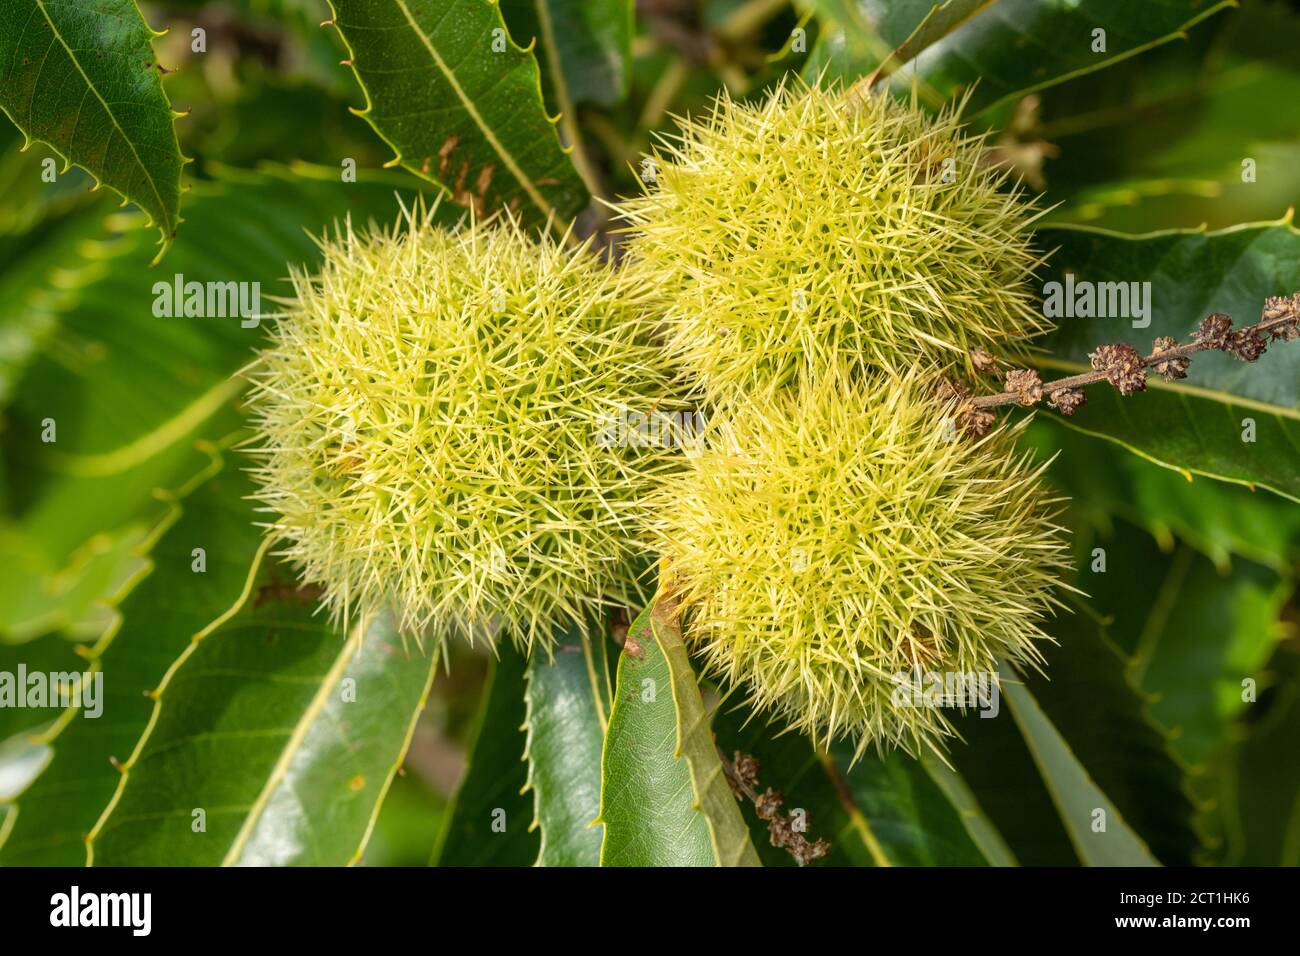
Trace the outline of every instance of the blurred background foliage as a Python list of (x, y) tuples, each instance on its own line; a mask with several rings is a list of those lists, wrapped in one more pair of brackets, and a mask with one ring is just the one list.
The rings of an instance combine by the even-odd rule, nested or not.
[[(1294, 579), (1300, 566), (1300, 507), (1283, 496), (1169, 470), (1041, 414), (1028, 433), (1038, 454), (1057, 457), (1048, 475), (1068, 497), (1082, 589), (1097, 619), (1069, 626), (1091, 631), (1059, 648), (1081, 679), (1040, 688), (1044, 706), (1061, 724), (1081, 723), (1076, 749), (1087, 750), (1085, 716), (1139, 722), (1154, 748), (1167, 748), (1171, 773), (1109, 746), (1089, 767), (1167, 862), (1300, 864), (1300, 615)], [(249, 359), (254, 341), (231, 326), (157, 323), (148, 313), (152, 236), (75, 168), (46, 184), (40, 174), (51, 152), (0, 121), (0, 622), (0, 669), (16, 660), (66, 662), (101, 639), (114, 618), (117, 596), (146, 569), (148, 545), (166, 525), (169, 502), (154, 489), (178, 489), (205, 466), (202, 451), (178, 437), (217, 439), (240, 426), (227, 379)], [(1195, 24), (1137, 55), (1011, 100), (983, 103), (972, 121), (991, 128), (991, 157), (1010, 162), (1051, 211), (1047, 221), (1134, 232), (1281, 220), (1300, 192), (1300, 2), (1244, 0), (1233, 10), (1192, 3), (1180, 22)], [(180, 233), (161, 270), (196, 275), (239, 275), (282, 294), (285, 261), (310, 261), (313, 235), (340, 217), (392, 219), (394, 189), (408, 196), (422, 184), (408, 171), (385, 168), (393, 153), (353, 111), (364, 102), (323, 0), (142, 3), (147, 22), (170, 31), (155, 44), (185, 155), (191, 157)], [(639, 0), (625, 63), (604, 63), (608, 74), (570, 87), (592, 175), (607, 197), (638, 191), (638, 163), (655, 137), (673, 134), (673, 116), (700, 112), (720, 90), (757, 98), (788, 72), (861, 76), (899, 42), (889, 14), (912, 5), (872, 0)], [(457, 645), (437, 677), (404, 765), (376, 821), (366, 864), (423, 864), (446, 847), (487, 674), (498, 664)], [(1042, 788), (1023, 756), (989, 776), (991, 741), (953, 754), (995, 821), (1035, 818)], [(31, 738), (30, 713), (0, 710), (0, 814), (50, 758)], [(1076, 858), (1057, 823), (1046, 821), (1012, 847), (1022, 862), (1069, 863)], [(537, 32), (528, 4), (501, 1), (501, 11), (521, 47)], [(50, 415), (58, 419), (60, 457), (34, 453), (30, 437)], [(1159, 822), (1185, 799), (1188, 831)], [(1258, 677), (1258, 700), (1242, 702), (1241, 676)], [(355, 160), (359, 183), (338, 182), (344, 161)], [(191, 52), (193, 29), (206, 31), (206, 52)], [(1242, 182), (1245, 157), (1256, 162), (1256, 181)], [(1095, 572), (1097, 547), (1105, 549), (1105, 573)], [(593, 229), (602, 217), (594, 207), (582, 220)], [(971, 725), (972, 741), (994, 731)]]

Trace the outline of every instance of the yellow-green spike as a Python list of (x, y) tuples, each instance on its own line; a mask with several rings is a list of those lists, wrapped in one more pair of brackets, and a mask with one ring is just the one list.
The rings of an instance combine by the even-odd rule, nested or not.
[(1037, 212), (1013, 189), (1007, 192), (1006, 173), (985, 164), (983, 138), (963, 131), (956, 108), (932, 116), (887, 97), (870, 98), (849, 109), (840, 93), (799, 84), (755, 103), (736, 102), (724, 93), (707, 116), (683, 121), (680, 137), (665, 141), (654, 158), (654, 181), (624, 205), (631, 264), (660, 295), (669, 349), (711, 399), (726, 399), (767, 384), (791, 381), (805, 363), (818, 368), (843, 357), (863, 366), (901, 368), (927, 356), (960, 361), (972, 345), (1009, 357), (1023, 354), (1028, 337), (1049, 327), (1035, 308), (1028, 279), (1040, 257), (1031, 248), (1029, 227)]
[(1040, 621), (1054, 606), (1053, 592), (1066, 566), (1068, 549), (1032, 460), (1011, 448), (1016, 429), (998, 429), (976, 443), (956, 436), (921, 374), (856, 373), (840, 365), (730, 405), (711, 419), (702, 452), (662, 484), (649, 511), (651, 535), (669, 568), (668, 583), (684, 610), (687, 635), (715, 675), (748, 691), (754, 703), (820, 740), (845, 735), (863, 746), (934, 747), (953, 729), (944, 709), (896, 702), (896, 674), (996, 674), (999, 658), (1034, 667), (1039, 662)]
[(558, 238), (531, 239), (509, 218), (450, 231), (434, 223), (434, 210), (412, 210), (396, 228), (362, 233), (346, 222), (320, 241), (324, 262), (316, 275), (294, 274), (295, 297), (277, 320), (270, 346), (253, 366), (256, 474), (281, 554), (300, 567), (303, 580), (321, 587), (325, 604), (341, 619), (387, 603), (395, 608), (406, 631), (417, 634), (500, 625), (524, 643), (545, 642), (557, 625), (584, 624), (614, 602), (636, 604), (644, 598), (635, 570), (647, 493), (655, 479), (678, 464), (673, 447), (603, 440), (611, 421), (675, 407), (651, 332), (645, 291), (583, 249), (571, 250)]

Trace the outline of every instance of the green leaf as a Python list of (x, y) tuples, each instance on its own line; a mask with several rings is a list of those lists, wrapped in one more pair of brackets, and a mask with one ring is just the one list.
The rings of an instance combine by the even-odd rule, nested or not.
[[(1039, 415), (1027, 428), (1021, 439), (1034, 447), (1042, 460), (1058, 455), (1047, 476), (1069, 497), (1076, 543), (1089, 527), (1108, 533), (1117, 517), (1145, 529), (1168, 550), (1174, 547), (1175, 536), (1205, 554), (1218, 567), (1227, 571), (1233, 556), (1242, 556), (1285, 574), (1300, 561), (1300, 511), (1286, 500), (1229, 483), (1207, 480), (1189, 480), (1176, 472), (1155, 465), (1135, 455), (1113, 454), (1105, 441), (1066, 427), (1059, 417)], [(1095, 596), (1095, 588), (1090, 584), (1082, 589)]]
[(805, 71), (805, 76), (817, 76), (823, 69), (842, 79), (851, 80), (863, 75), (892, 74), (995, 0), (906, 0), (890, 3), (873, 0), (807, 0), (807, 5), (819, 13), (826, 24), (839, 30), (827, 44), (819, 44)]
[(1244, 710), (1243, 681), (1257, 680), (1284, 632), (1280, 615), (1293, 589), (1293, 583), (1247, 561), (1235, 561), (1230, 575), (1223, 575), (1206, 560), (1182, 560), (1178, 554), (1162, 588), (1177, 593), (1170, 608), (1144, 630), (1134, 663), (1134, 679), (1155, 698), (1151, 706), (1152, 715), (1174, 733), (1173, 746), (1189, 764), (1198, 765), (1209, 759), (1225, 741), (1231, 721)]
[(1225, 865), (1300, 867), (1300, 761), (1295, 760), (1297, 739), (1300, 735), (1300, 656), (1285, 650), (1276, 657), (1268, 692), (1252, 705), (1251, 721), (1242, 730), (1250, 735), (1231, 756), (1229, 772), (1225, 774), (1220, 802), (1231, 823), (1228, 829)]
[(4, 243), (4, 248), (21, 252), (23, 247), (9, 244), (6, 240), (39, 231), (39, 227), (51, 220), (63, 218), (78, 208), (97, 202), (106, 202), (109, 197), (92, 195), (93, 178), (78, 169), (66, 170), (57, 174), (53, 182), (47, 182), (50, 163), (56, 163), (57, 153), (42, 144), (25, 141), (17, 129), (0, 123), (0, 193), (7, 198), (0, 210), (0, 243)]
[(920, 760), (933, 781), (947, 797), (949, 802), (961, 816), (972, 841), (989, 864), (997, 866), (1009, 866), (1018, 865), (1018, 861), (996, 826), (980, 804), (978, 799), (966, 780), (952, 767), (941, 762), (931, 754), (923, 754)]
[(348, 48), (351, 64), (366, 95), (365, 117), (406, 168), (445, 189), (458, 204), (475, 208), (481, 216), (502, 207), (516, 208), (529, 219), (570, 218), (587, 204), (588, 194), (545, 111), (541, 97), (539, 69), (533, 54), (513, 44), (496, 4), (490, 0), (331, 0), (335, 25)]
[[(1001, 674), (1003, 695), (1048, 788), (1057, 805), (1063, 822), (1082, 860), (1089, 865), (1159, 866), (1146, 844), (1123, 819), (1119, 810), (1092, 778), (1030, 692), (1007, 667), (1003, 667)], [(1093, 826), (1104, 819), (1105, 831), (1094, 831)]]
[[(1082, 608), (1077, 613), (1060, 615), (1048, 629), (1058, 643), (1045, 649), (1046, 664), (1043, 674), (1028, 674), (1023, 690), (1031, 695), (1075, 757), (1130, 827), (1161, 861), (1169, 865), (1188, 865), (1200, 844), (1193, 826), (1195, 807), (1189, 795), (1188, 767), (1175, 753), (1166, 731), (1155, 721), (1150, 700), (1133, 681), (1128, 659), (1115, 647), (1104, 623)], [(1099, 834), (1082, 833), (1094, 850)]]
[(1149, 714), (1171, 733), (1170, 745), (1196, 772), (1232, 741), (1234, 720), (1245, 711), (1242, 682), (1248, 678), (1258, 681), (1284, 633), (1280, 617), (1293, 588), (1289, 567), (1283, 575), (1239, 557), (1219, 567), (1187, 545), (1176, 542), (1164, 554), (1149, 537), (1121, 520), (1108, 532), (1088, 539), (1087, 547), (1102, 546), (1106, 558), (1105, 573), (1093, 572), (1091, 559), (1081, 568), (1079, 585), (1090, 592), (1093, 606), (1108, 616), (1108, 632), (1128, 655), (1130, 680), (1150, 698)]
[[(1083, 228), (1052, 228), (1039, 231), (1044, 245), (1059, 247), (1043, 279), (1063, 282), (1067, 271), (1087, 282), (1150, 282), (1150, 325), (1139, 330), (1122, 318), (1064, 318), (1045, 344), (1052, 354), (1043, 367), (1071, 373), (1090, 368), (1086, 354), (1103, 342), (1127, 341), (1147, 354), (1153, 337), (1168, 335), (1185, 342), (1204, 317), (1214, 311), (1229, 313), (1240, 327), (1258, 321), (1265, 297), (1300, 291), (1300, 233), (1288, 222), (1236, 227), (1218, 232), (1177, 230), (1133, 237)], [(1124, 398), (1105, 385), (1089, 388), (1088, 403), (1065, 424), (1118, 443), (1157, 463), (1182, 471), (1265, 488), (1300, 502), (1300, 347), (1276, 342), (1257, 363), (1243, 363), (1221, 352), (1194, 355), (1187, 384), (1168, 385), (1150, 375), (1147, 393)], [(1255, 441), (1243, 441), (1246, 418), (1255, 423)]]
[(499, 649), (483, 694), (465, 774), (459, 786), (430, 862), (439, 866), (531, 866), (538, 858), (540, 836), (528, 825), (532, 817), (532, 802), (526, 794), (527, 768), (524, 759), (526, 740), (523, 730), (525, 715), (525, 659), (508, 640)]
[[(1096, 76), (1063, 86), (1043, 104), (1046, 120), (1034, 133), (1059, 147), (1060, 155), (1051, 162), (1048, 205), (1066, 200), (1048, 215), (1049, 222), (1075, 221), (1135, 234), (1165, 227), (1227, 226), (1282, 217), (1300, 190), (1300, 112), (1277, 109), (1275, 104), (1300, 98), (1300, 76), (1294, 69), (1294, 52), (1300, 41), (1300, 11), (1283, 4), (1248, 3), (1225, 17), (1216, 17), (1196, 30), (1188, 42), (1172, 44)], [(1247, 181), (1242, 172), (1248, 158), (1258, 174)]]
[(541, 46), (540, 64), (547, 105), (553, 112), (566, 112), (582, 102), (611, 108), (626, 97), (629, 86), (634, 12), (632, 0), (500, 0), (499, 6), (513, 37)]
[[(86, 858), (84, 839), (118, 787), (120, 776), (111, 761), (125, 761), (145, 728), (153, 708), (144, 693), (159, 684), (170, 665), (198, 633), (236, 603), (244, 589), (248, 569), (262, 536), (252, 522), (251, 507), (240, 497), (250, 491), (248, 481), (213, 447), (203, 453), (209, 465), (182, 488), (162, 495), (165, 509), (141, 579), (119, 604), (116, 622), (94, 645), (86, 645), (84, 665), (103, 673), (103, 714), (97, 718), (82, 717), (78, 708), (65, 711), (56, 726), (39, 740), (53, 748), (54, 756), (47, 769), (19, 799), (17, 821), (6, 843), (0, 846), (0, 862), (9, 865), (81, 865)], [(29, 658), (44, 646), (70, 646), (60, 636), (49, 636), (7, 651)], [(208, 568), (202, 576), (191, 571), (194, 547), (204, 547)]]
[[(953, 763), (1008, 845), (1024, 865), (1157, 865), (1155, 860), (1186, 865), (1198, 845), (1184, 767), (1171, 752), (1166, 736), (1151, 722), (1146, 699), (1127, 677), (1126, 663), (1094, 616), (1084, 608), (1054, 619), (1048, 630), (1058, 644), (1045, 648), (1045, 675), (1002, 676), (1001, 710), (994, 720), (970, 713), (955, 720), (958, 732), (970, 745), (954, 744), (949, 753)], [(1093, 832), (1096, 810), (1105, 811), (1106, 832)]]
[[(78, 705), (46, 712), (54, 722), (31, 737), (31, 742), (53, 752), (47, 768), (19, 794), (9, 819), (9, 842), (0, 842), (0, 864), (74, 866), (86, 861), (85, 838), (121, 779), (112, 762), (125, 760), (148, 721), (152, 708), (143, 692), (155, 686), (192, 636), (237, 601), (260, 534), (242, 497), (250, 488), (217, 446), (202, 441), (196, 453), (206, 464), (180, 488), (155, 491), (163, 509), (158, 523), (130, 552), (134, 570), (109, 603), (117, 607), (111, 624), (95, 644), (75, 645), (56, 634), (15, 646), (0, 646), (0, 661), (24, 661), (30, 670), (106, 672), (99, 698), (100, 717), (84, 717)], [(196, 545), (208, 554), (208, 569), (202, 576), (190, 571)], [(212, 478), (227, 467), (219, 481)]]
[[(985, 719), (969, 716), (958, 727), (971, 744), (955, 741), (950, 749), (961, 770), (950, 769), (930, 755), (920, 762), (896, 753), (884, 758), (870, 754), (851, 767), (852, 747), (836, 745), (832, 758), (816, 755), (806, 741), (792, 734), (779, 736), (740, 707), (715, 719), (720, 745), (760, 759), (760, 788), (771, 786), (785, 794), (787, 807), (807, 810), (810, 837), (832, 841), (831, 865), (1012, 865), (1023, 848), (1025, 862), (1062, 864), (1075, 861), (1067, 833), (1082, 861), (1095, 865), (1123, 860), (1148, 865), (1155, 863), (1143, 837), (1168, 853), (1172, 861), (1186, 862), (1197, 842), (1190, 823), (1192, 812), (1178, 765), (1171, 758), (1164, 739), (1143, 715), (1141, 698), (1124, 677), (1124, 662), (1080, 616), (1057, 624), (1064, 655), (1049, 655), (1051, 682), (1033, 682), (1034, 693), (1004, 677), (1003, 697), (1016, 715), (1013, 739), (999, 742), (987, 732), (999, 723), (1005, 731), (1013, 718)], [(790, 862), (759, 839), (766, 826), (746, 812), (765, 863)], [(1092, 809), (1106, 808), (1108, 833), (1092, 834)], [(988, 798), (1001, 813), (996, 819), (985, 811)]]
[[(974, 115), (1017, 97), (1105, 67), (1181, 36), (1183, 32), (1212, 14), (1233, 5), (1229, 0), (1149, 0), (1137, 5), (1126, 0), (995, 0), (937, 40), (893, 75), (892, 88), (901, 92), (910, 91), (914, 78), (943, 101), (971, 92), (966, 115)], [(887, 5), (878, 0), (861, 0), (862, 12), (890, 48), (899, 47), (926, 22), (933, 3), (914, 1)], [(810, 59), (810, 70), (828, 69), (830, 75), (849, 80), (868, 74), (879, 65), (880, 58), (851, 36), (829, 41), (827, 48)], [(961, 18), (941, 8), (928, 28), (919, 31), (917, 40), (931, 40), (931, 32)], [(1094, 50), (1094, 29), (1105, 29), (1105, 49)]]
[[(970, 746), (954, 745), (949, 752), (956, 767), (1019, 860), (1026, 865), (1156, 865), (1157, 853), (1165, 863), (1187, 864), (1198, 844), (1182, 766), (1171, 753), (1166, 738), (1148, 717), (1145, 697), (1128, 681), (1124, 660), (1093, 616), (1082, 610), (1056, 619), (1049, 631), (1060, 644), (1046, 649), (1045, 677), (1035, 673), (1026, 679), (1003, 673), (1001, 711), (994, 720), (968, 713), (956, 720), (957, 729)], [(1105, 832), (1094, 832), (1098, 810), (1105, 812)]]
[[(851, 802), (854, 814), (869, 822), (890, 865), (987, 865), (991, 862), (976, 842), (962, 817), (927, 769), (927, 764), (896, 751), (885, 757), (866, 756), (843, 775), (844, 798)], [(853, 756), (853, 746), (840, 742), (832, 750), (837, 767), (831, 771), (849, 767)], [(985, 844), (999, 863), (1006, 864), (1010, 855), (999, 840)], [(926, 757), (927, 761), (941, 767), (936, 758)]]
[[(930, 756), (918, 761), (898, 751), (883, 758), (872, 750), (853, 765), (853, 747), (838, 743), (830, 756), (816, 752), (806, 736), (781, 732), (780, 726), (756, 717), (748, 707), (724, 703), (713, 720), (719, 746), (729, 757), (738, 752), (759, 759), (758, 793), (770, 787), (784, 796), (783, 812), (802, 811), (808, 840), (826, 839), (832, 846), (826, 865), (880, 866), (903, 865), (1014, 865), (1015, 859), (960, 776)], [(744, 801), (744, 815), (764, 865), (791, 865), (795, 862), (786, 850), (771, 846), (767, 823), (757, 818), (751, 802)]]
[(0, 405), (7, 404), (25, 370), (46, 343), (48, 335), (57, 327), (61, 293), (48, 287), (48, 279), (57, 274), (66, 286), (69, 277), (76, 276), (75, 282), (84, 281), (100, 267), (105, 209), (101, 207), (52, 219), (24, 234), (0, 240), (0, 253), (6, 266), (0, 274), (0, 311), (7, 319), (0, 327)]
[(658, 601), (642, 612), (632, 624), (618, 663), (614, 702), (603, 754), (600, 817), (605, 829), (600, 864), (608, 866), (710, 866), (759, 865), (759, 860), (722, 769), (701, 696), (678, 627), (666, 606)]
[[(1202, 475), (1255, 488), (1263, 488), (1300, 502), (1300, 475), (1294, 443), (1300, 439), (1300, 416), (1288, 409), (1233, 398), (1218, 391), (1201, 391), (1197, 385), (1170, 386), (1152, 382), (1143, 396), (1124, 398), (1105, 385), (1090, 388), (1088, 402), (1066, 425), (1109, 440), (1150, 461), (1183, 472), (1185, 476)], [(1048, 367), (1071, 374), (1082, 369), (1074, 363), (1052, 363)], [(1255, 442), (1243, 441), (1248, 419), (1254, 423)], [(1273, 356), (1267, 355), (1256, 363), (1262, 368)]]
[(963, 741), (950, 747), (948, 758), (987, 818), (1020, 864), (1026, 866), (1077, 866), (1081, 862), (1067, 833), (1056, 805), (1018, 728), (1003, 707), (997, 719), (984, 718), (975, 712), (954, 715), (954, 723)]
[[(343, 163), (353, 162), (358, 172), (379, 169), (390, 154), (365, 123), (358, 122), (348, 109), (356, 94), (355, 80), (349, 71), (338, 68), (337, 38), (318, 27), (319, 21), (328, 15), (328, 7), (320, 0), (320, 13), (309, 27), (315, 44), (319, 44), (330, 57), (328, 65), (330, 76), (327, 80), (280, 71), (259, 73), (239, 89), (238, 97), (221, 103), (214, 126), (192, 139), (194, 150), (203, 154), (206, 166), (216, 161), (227, 166), (256, 168), (269, 156), (302, 157), (322, 162), (333, 161), (337, 176), (346, 168)], [(266, 122), (268, 116), (276, 117), (273, 123)]]
[[(346, 214), (359, 226), (374, 217), (387, 224), (398, 216), (394, 174), (365, 176), (354, 183), (341, 183), (337, 170), (297, 165), (253, 174), (222, 170), (219, 181), (195, 186), (186, 211), (191, 224), (169, 253), (167, 274), (149, 269), (148, 239), (135, 230), (104, 241), (84, 242), (68, 267), (53, 267), (46, 284), (58, 295), (43, 295), (20, 316), (38, 314), (44, 351), (21, 359), (27, 367), (9, 410), (2, 440), (13, 511), (0, 527), (0, 640), (23, 640), (56, 629), (96, 638), (106, 625), (93, 603), (118, 581), (122, 553), (154, 526), (163, 510), (152, 491), (178, 486), (207, 463), (193, 442), (225, 436), (238, 422), (235, 403), (244, 385), (231, 377), (263, 342), (265, 331), (237, 317), (156, 316), (157, 286), (183, 282), (258, 283), (264, 313), (274, 308), (268, 298), (291, 291), (284, 280), (290, 265), (314, 264), (320, 253), (312, 239)], [(47, 419), (57, 424), (57, 441), (42, 441)], [(121, 217), (111, 218), (109, 230), (122, 228)]]
[(144, 210), (162, 232), (164, 249), (174, 235), (179, 220), (181, 157), (171, 109), (161, 84), (160, 71), (151, 44), (155, 33), (149, 29), (133, 0), (83, 0), (77, 4), (47, 0), (0, 0), (0, 107), (28, 138), (42, 141)]
[(134, 752), (123, 765), (120, 786), (87, 839), (89, 863), (101, 865), (344, 865), (360, 859), (378, 808), (402, 760), (431, 684), (437, 656), (403, 643), (384, 616), (376, 615), (342, 633), (317, 613), (315, 595), (294, 590), (289, 570), (264, 560), (260, 551), (239, 601), (190, 642), (152, 693), (155, 708)]
[[(57, 636), (49, 637), (19, 645), (0, 645), (0, 674), (17, 675), (21, 667), (28, 673), (63, 673), (84, 670), (87, 661), (79, 652), (84, 650), (80, 645)], [(48, 709), (10, 706), (0, 707), (0, 742), (17, 737), (26, 738), (36, 735), (59, 716), (63, 708), (55, 702), (50, 702)], [(0, 759), (0, 777), (5, 776), (4, 761)], [(2, 794), (8, 789), (0, 786), (0, 803), (6, 799)]]
[(527, 734), (528, 787), (534, 795), (534, 822), (542, 841), (537, 864), (545, 866), (598, 866), (603, 832), (600, 825), (593, 825), (600, 811), (600, 764), (611, 701), (606, 640), (601, 636), (589, 641), (574, 633), (559, 634), (550, 661), (540, 652), (533, 653), (527, 667), (525, 730)]
[(372, 836), (365, 850), (362, 864), (371, 867), (425, 867), (440, 830), (446, 809), (444, 797), (431, 789), (419, 775), (408, 770), (396, 777), (379, 810)]
[[(1180, 38), (1186, 30), (1215, 13), (1233, 6), (1232, 0), (1147, 0), (1140, 5), (1122, 0), (999, 0), (896, 74), (896, 88), (908, 88), (913, 74), (951, 98), (971, 90), (968, 112), (974, 114), (998, 104), (1056, 84), (1079, 75), (1094, 72), (1166, 42)], [(1101, 40), (1094, 31), (1104, 29), (1104, 49), (1095, 48)]]
[[(1149, 697), (1149, 715), (1169, 732), (1169, 746), (1187, 766), (1187, 781), (1197, 800), (1197, 826), (1204, 848), (1197, 852), (1197, 862), (1222, 862), (1240, 851), (1241, 824), (1235, 814), (1239, 801), (1234, 766), (1247, 723), (1257, 717), (1253, 688), (1268, 688), (1274, 679), (1268, 661), (1274, 654), (1285, 655), (1285, 606), (1294, 586), (1289, 568), (1282, 575), (1237, 556), (1219, 568), (1187, 545), (1176, 542), (1164, 553), (1151, 538), (1122, 520), (1096, 537), (1089, 536), (1083, 548), (1104, 547), (1106, 573), (1081, 572), (1081, 584), (1091, 592), (1093, 604), (1112, 620), (1107, 630), (1129, 654), (1129, 679)], [(1250, 786), (1273, 787), (1272, 779), (1252, 781)]]

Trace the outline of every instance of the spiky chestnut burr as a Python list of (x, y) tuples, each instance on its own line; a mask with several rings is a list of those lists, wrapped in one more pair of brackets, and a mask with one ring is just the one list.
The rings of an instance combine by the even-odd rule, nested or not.
[(648, 335), (641, 290), (583, 250), (568, 250), (560, 240), (530, 238), (510, 221), (446, 231), (427, 213), (413, 211), (393, 230), (356, 232), (349, 226), (324, 241), (320, 273), (293, 275), (296, 294), (277, 324), (270, 345), (252, 369), (259, 499), (272, 516), (269, 527), (307, 582), (323, 587), (325, 603), (337, 616), (378, 604), (395, 607), (406, 632), (422, 633), (499, 625), (525, 644), (545, 642), (557, 624), (582, 624), (605, 603), (637, 604), (643, 597), (634, 571), (640, 510), (651, 481), (674, 461), (673, 449), (617, 427), (655, 409), (668, 410), (670, 389)]
[(1016, 427), (996, 429), (978, 441), (962, 438), (951, 419), (959, 400), (938, 404), (919, 374), (857, 376), (835, 369), (733, 405), (711, 419), (701, 452), (657, 492), (649, 529), (665, 562), (666, 587), (682, 608), (685, 633), (712, 673), (748, 691), (754, 703), (778, 714), (792, 727), (828, 741), (843, 734), (856, 739), (859, 753), (869, 746), (933, 747), (952, 730), (947, 715), (930, 705), (899, 706), (895, 674), (995, 673), (1000, 657), (1025, 666), (1039, 661), (1040, 620), (1056, 602), (1052, 594), (1068, 562), (1063, 532), (1054, 519), (1055, 502), (1039, 484), (1041, 470), (1011, 449)]
[(668, 348), (712, 400), (792, 380), (805, 361), (817, 368), (844, 357), (864, 366), (902, 368), (925, 356), (962, 359), (974, 348), (1020, 357), (1026, 340), (1049, 325), (1035, 307), (1028, 279), (1039, 259), (1031, 247), (1029, 227), (1037, 215), (1016, 189), (1004, 189), (1006, 173), (981, 164), (982, 138), (964, 133), (955, 108), (933, 116), (888, 97), (846, 98), (842, 93), (801, 85), (780, 88), (761, 104), (739, 103), (723, 95), (704, 118), (683, 120), (682, 133), (647, 164), (647, 192), (624, 203), (630, 265), (660, 294)]

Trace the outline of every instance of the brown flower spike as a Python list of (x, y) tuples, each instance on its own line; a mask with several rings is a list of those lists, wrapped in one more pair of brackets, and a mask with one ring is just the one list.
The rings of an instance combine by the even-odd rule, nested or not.
[(1289, 321), (1273, 326), (1270, 330), (1271, 339), (1275, 341), (1290, 341), (1300, 338), (1300, 292), (1289, 296), (1270, 297), (1266, 300), (1262, 315), (1262, 322), (1275, 321), (1289, 317)]
[(1062, 415), (1069, 416), (1073, 415), (1078, 408), (1086, 404), (1087, 396), (1083, 389), (1077, 388), (1064, 388), (1054, 391), (1050, 394), (1049, 401)]
[(1017, 394), (1020, 405), (1031, 406), (1036, 404), (1041, 400), (1043, 393), (1041, 378), (1037, 372), (1031, 369), (1016, 369), (1006, 373), (1005, 386), (1006, 391)]
[[(1151, 355), (1143, 356), (1127, 343), (1103, 344), (1089, 354), (1093, 371), (1064, 377), (1044, 384), (1031, 369), (1011, 369), (1005, 374), (1003, 392), (971, 397), (971, 390), (960, 382), (947, 382), (940, 390), (940, 400), (958, 402), (955, 419), (965, 433), (977, 436), (987, 433), (994, 421), (987, 409), (1010, 404), (1034, 406), (1046, 395), (1050, 404), (1064, 415), (1072, 415), (1087, 401), (1083, 387), (1106, 379), (1125, 396), (1145, 389), (1148, 368), (1170, 383), (1187, 377), (1192, 354), (1218, 349), (1246, 362), (1254, 362), (1266, 352), (1269, 342), (1290, 342), (1300, 337), (1300, 291), (1291, 295), (1266, 298), (1259, 323), (1234, 331), (1231, 317), (1218, 311), (1207, 316), (1192, 334), (1191, 342), (1181, 343), (1169, 335), (1154, 339)], [(970, 354), (976, 371), (988, 371), (991, 363), (973, 349)]]
[(1237, 358), (1247, 362), (1255, 362), (1267, 349), (1266, 341), (1255, 328), (1246, 328), (1233, 333), (1222, 349)]
[(1101, 345), (1089, 355), (1092, 367), (1096, 370), (1104, 373), (1107, 380), (1124, 396), (1146, 389), (1146, 369), (1143, 357), (1136, 349), (1126, 343)]
[(1213, 313), (1204, 319), (1194, 336), (1195, 341), (1214, 349), (1222, 349), (1227, 342), (1233, 323), (1230, 317), (1222, 313)]
[[(1187, 377), (1187, 371), (1190, 365), (1190, 359), (1185, 357), (1172, 357), (1155, 363), (1151, 366), (1165, 381), (1170, 382)], [(1159, 355), (1175, 349), (1178, 345), (1177, 340), (1169, 336), (1162, 336), (1155, 339), (1153, 345), (1153, 355)]]
[(719, 751), (724, 772), (735, 798), (740, 801), (752, 800), (756, 816), (768, 824), (771, 846), (787, 850), (800, 866), (805, 866), (830, 853), (832, 845), (824, 839), (810, 841), (796, 824), (795, 814), (786, 815), (782, 811), (784, 800), (783, 794), (768, 787), (762, 793), (758, 792), (761, 762), (753, 756), (736, 751), (731, 762)]

